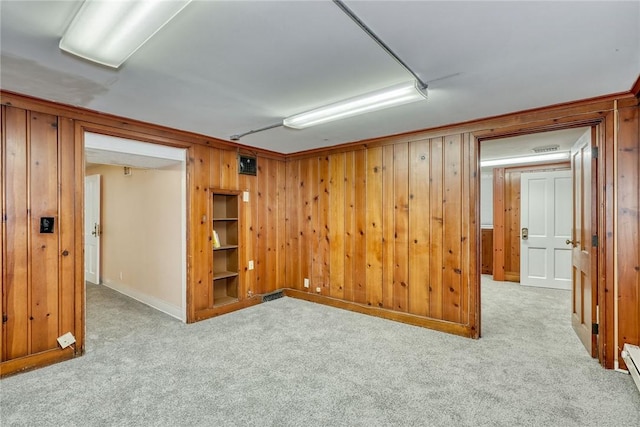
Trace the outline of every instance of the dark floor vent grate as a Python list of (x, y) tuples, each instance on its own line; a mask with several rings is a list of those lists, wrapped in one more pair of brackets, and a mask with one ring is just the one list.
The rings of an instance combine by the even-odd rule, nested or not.
[(284, 297), (284, 295), (283, 291), (276, 291), (271, 293), (265, 294), (262, 297), (262, 302), (266, 302), (270, 301)]

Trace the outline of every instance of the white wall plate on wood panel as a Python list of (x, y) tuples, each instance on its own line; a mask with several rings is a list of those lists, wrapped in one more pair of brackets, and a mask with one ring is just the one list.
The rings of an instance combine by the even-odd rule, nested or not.
[(75, 337), (70, 333), (72, 332), (67, 332), (67, 333), (57, 338), (57, 340), (62, 349), (66, 348), (75, 343), (76, 342)]

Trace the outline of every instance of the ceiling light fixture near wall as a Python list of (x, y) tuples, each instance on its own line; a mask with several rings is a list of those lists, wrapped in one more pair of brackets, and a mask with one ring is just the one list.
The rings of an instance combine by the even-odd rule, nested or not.
[(535, 147), (531, 150), (535, 153), (540, 153), (553, 152), (558, 151), (559, 147), (558, 143), (553, 145), (551, 145)]
[(160, 1), (155, 0), (123, 1), (86, 0), (80, 8), (65, 33), (59, 44), (60, 49), (75, 55), (100, 64), (115, 68), (120, 67), (131, 55), (189, 4), (191, 0), (182, 0)]
[(515, 157), (481, 161), (481, 167), (490, 167), (511, 165), (522, 164), (537, 163), (568, 160), (570, 157), (570, 152), (558, 152), (554, 153), (536, 155)]
[(426, 99), (427, 95), (426, 87), (421, 89), (416, 81), (412, 81), (389, 87), (384, 89), (354, 97), (309, 111), (291, 116), (283, 120), (283, 125), (290, 128), (301, 129), (320, 124), (378, 110), (389, 108)]

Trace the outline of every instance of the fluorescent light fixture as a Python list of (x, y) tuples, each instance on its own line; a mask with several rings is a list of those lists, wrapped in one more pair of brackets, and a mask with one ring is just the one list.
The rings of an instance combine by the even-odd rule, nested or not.
[(426, 89), (422, 90), (419, 88), (417, 82), (413, 81), (392, 86), (387, 88), (348, 99), (309, 111), (291, 116), (283, 120), (284, 126), (296, 129), (300, 129), (369, 112), (388, 108), (426, 99)]
[(568, 160), (570, 157), (570, 152), (555, 152), (555, 153), (526, 156), (515, 157), (481, 161), (481, 167), (497, 166), (521, 164), (547, 162), (557, 160)]
[(85, 0), (67, 29), (59, 45), (60, 49), (91, 61), (99, 63), (110, 67), (117, 68), (158, 31), (182, 10), (192, 0), (137, 0), (133, 1), (111, 0)]

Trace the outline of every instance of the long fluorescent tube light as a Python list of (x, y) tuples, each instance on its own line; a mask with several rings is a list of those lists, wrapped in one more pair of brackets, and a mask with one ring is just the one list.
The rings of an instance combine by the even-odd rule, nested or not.
[(388, 108), (426, 99), (427, 98), (426, 89), (421, 90), (418, 86), (417, 82), (412, 81), (388, 87), (384, 89), (354, 97), (309, 111), (291, 116), (283, 120), (284, 126), (296, 129), (300, 129), (369, 112)]
[(508, 165), (532, 163), (546, 162), (556, 160), (567, 160), (571, 157), (569, 152), (558, 152), (554, 153), (529, 156), (524, 156), (481, 161), (481, 167), (497, 166)]
[(110, 67), (117, 68), (158, 31), (182, 10), (192, 0), (137, 0), (133, 1), (85, 0), (67, 29), (59, 45), (60, 49), (91, 61), (99, 63)]

